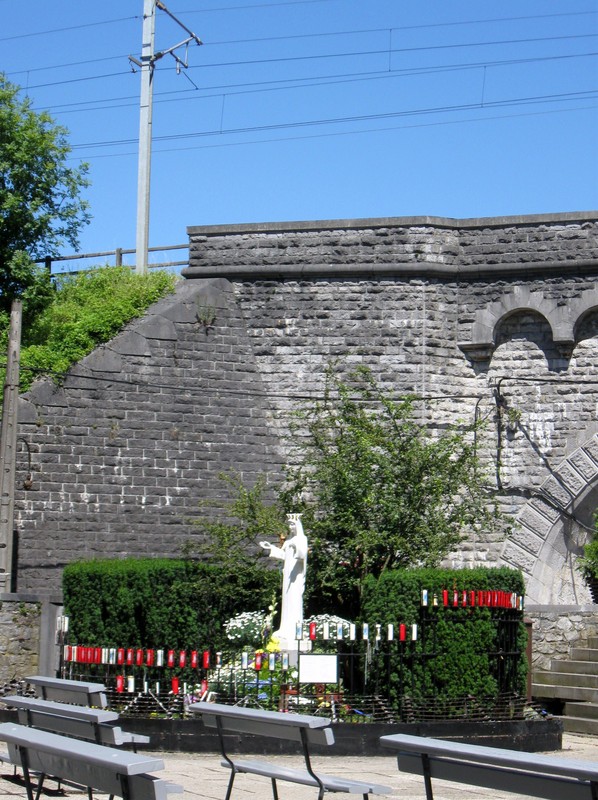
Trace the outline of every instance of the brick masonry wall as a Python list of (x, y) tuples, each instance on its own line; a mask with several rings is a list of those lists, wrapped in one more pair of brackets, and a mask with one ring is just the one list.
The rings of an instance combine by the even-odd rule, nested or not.
[[(250, 482), (262, 471), (278, 471), (281, 457), (272, 429), (271, 415), (239, 311), (229, 290), (221, 291), (217, 282), (181, 282), (176, 296), (163, 300), (109, 344), (78, 363), (60, 388), (41, 380), (23, 398), (20, 409), (20, 433), (28, 442), (32, 457), (33, 487), (28, 491), (20, 489), (17, 496), (18, 550), (18, 590), (59, 591), (62, 567), (71, 561), (99, 557), (150, 556), (181, 556), (181, 546), (199, 536), (192, 520), (200, 515), (200, 501), (222, 492), (219, 472), (236, 469)], [(26, 452), (18, 469), (21, 476), (27, 469)]]
[(595, 369), (598, 341), (598, 243), (596, 214), (478, 220), (405, 219), (190, 228), (191, 261), (175, 297), (160, 302), (112, 342), (77, 365), (61, 389), (41, 381), (23, 398), (20, 431), (33, 451), (34, 489), (18, 493), (19, 589), (59, 588), (61, 567), (76, 557), (177, 554), (185, 541), (198, 535), (191, 520), (199, 515), (199, 501), (222, 494), (218, 473), (234, 467), (249, 481), (264, 472), (273, 480), (293, 457), (288, 438), (289, 415), (301, 397), (320, 395), (328, 363), (366, 364), (389, 390), (417, 393), (420, 419), (440, 427), (481, 413), (488, 424), (478, 443), (492, 482), (499, 487), (502, 506), (518, 521), (514, 535), (482, 532), (451, 557), (454, 565), (506, 563), (524, 569), (530, 600), (537, 603), (584, 603), (589, 597), (573, 566), (593, 519), (598, 481), (597, 386), (586, 382)]

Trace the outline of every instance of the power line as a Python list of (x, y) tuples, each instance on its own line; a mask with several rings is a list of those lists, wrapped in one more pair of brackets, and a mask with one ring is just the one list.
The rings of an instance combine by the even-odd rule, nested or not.
[[(498, 40), (487, 42), (472, 42), (412, 47), (385, 47), (380, 49), (344, 51), (337, 53), (327, 53), (297, 56), (290, 56), (268, 59), (256, 59), (211, 63), (193, 66), (188, 69), (209, 69), (234, 66), (268, 65), (273, 63), (310, 62), (327, 59), (399, 54), (415, 52), (429, 52), (439, 50), (517, 44), (526, 44), (542, 42), (593, 38), (597, 37), (598, 33), (586, 33), (544, 37)], [(129, 74), (129, 70), (124, 72), (108, 73), (103, 75), (69, 79), (38, 84), (28, 85), (27, 90), (58, 85), (63, 85)], [(97, 61), (114, 60), (116, 56), (109, 59), (97, 59)], [(90, 62), (73, 62), (73, 66)], [(20, 73), (26, 73), (35, 70), (24, 70)], [(55, 69), (60, 67), (49, 67), (45, 69)], [(364, 31), (356, 31), (353, 33), (361, 33)]]
[[(364, 71), (326, 75), (312, 76), (308, 78), (290, 78), (274, 80), (225, 84), (203, 87), (195, 91), (189, 89), (154, 93), (154, 103), (169, 103), (190, 100), (196, 101), (219, 96), (225, 91), (228, 95), (238, 95), (263, 92), (336, 85), (357, 82), (392, 79), (423, 75), (439, 74), (455, 71), (539, 63), (585, 58), (598, 56), (598, 51), (591, 51), (586, 53), (477, 62), (464, 62), (425, 67), (417, 67), (388, 71)], [(51, 106), (54, 113), (64, 114), (137, 106), (137, 94)], [(113, 105), (96, 105), (99, 103), (113, 103)]]
[[(478, 110), (482, 107), (488, 108), (507, 107), (548, 102), (563, 102), (584, 97), (591, 100), (596, 94), (598, 89), (587, 90), (589, 91), (561, 93), (514, 98), (507, 100), (488, 101), (483, 104), (479, 102), (473, 103), (441, 106), (375, 114), (355, 115), (298, 121), (290, 123), (280, 123), (267, 125), (247, 126), (218, 130), (189, 132), (181, 134), (173, 134), (154, 137), (154, 141), (173, 141), (217, 135), (225, 135), (307, 127), (312, 126), (342, 124), (348, 122), (356, 122), (439, 113), (458, 111)], [(125, 139), (75, 144), (71, 146), (72, 150), (88, 148), (100, 148), (108, 146), (123, 146), (137, 142), (137, 139)]]
[[(448, 22), (430, 23), (415, 25), (397, 26), (393, 26), (392, 30), (410, 30), (451, 27), (469, 25), (507, 22), (531, 20), (545, 19), (557, 17), (565, 17), (595, 15), (597, 11), (593, 10), (591, 11), (569, 12), (561, 12), (546, 14), (531, 15), (511, 17), (505, 17)], [(243, 43), (255, 41), (265, 41), (270, 39), (240, 39), (238, 40), (226, 40), (222, 42), (215, 42), (215, 44)], [(205, 10), (190, 10), (183, 13), (187, 15), (196, 14), (205, 12)], [(300, 38), (301, 34), (296, 37), (281, 37), (284, 38)], [(374, 30), (388, 30), (388, 28), (383, 29), (371, 29)], [(248, 8), (251, 6), (244, 6), (241, 8)], [(218, 10), (227, 10), (229, 9), (223, 8)], [(233, 7), (235, 10), (239, 7)]]
[[(204, 46), (209, 49), (226, 45), (274, 42), (331, 37), (359, 35), (374, 33), (384, 33), (407, 30), (457, 26), (494, 22), (514, 21), (569, 16), (592, 15), (598, 13), (594, 11), (586, 12), (567, 12), (552, 14), (515, 17), (496, 18), (487, 20), (475, 20), (446, 23), (431, 23), (423, 25), (409, 26), (394, 26), (382, 28), (375, 28), (355, 29), (347, 31), (333, 31), (303, 34), (297, 34), (280, 36), (262, 37), (204, 42)], [(17, 75), (40, 71), (45, 71), (92, 63), (96, 63), (127, 58), (129, 53), (112, 56), (60, 64), (49, 65), (10, 72), (9, 75)], [(98, 25), (138, 18), (137, 17), (112, 20), (102, 23), (92, 23)], [(201, 11), (189, 11), (185, 14), (205, 13)], [(42, 34), (23, 34), (23, 36), (36, 35)], [(15, 36), (10, 38), (20, 38)]]
[(39, 36), (45, 36), (57, 33), (61, 33), (88, 28), (117, 23), (125, 21), (138, 20), (140, 16), (133, 16), (100, 21), (91, 23), (87, 23), (71, 26), (45, 30), (14, 35), (6, 37), (0, 37), (0, 42), (4, 41), (8, 41)]
[[(373, 133), (382, 133), (392, 131), (465, 124), (473, 122), (484, 122), (554, 114), (570, 113), (576, 111), (592, 110), (598, 108), (595, 104), (565, 109), (555, 109), (547, 111), (479, 117), (455, 120), (444, 120), (424, 123), (363, 129), (351, 131), (337, 131), (324, 133), (285, 137), (271, 137), (239, 142), (222, 142), (174, 148), (161, 148), (155, 151), (159, 153), (181, 152), (191, 150), (236, 147), (258, 144), (267, 144), (277, 142), (287, 142), (345, 136), (352, 136)], [(100, 159), (136, 155), (135, 151), (121, 153), (97, 154), (85, 156), (85, 160), (96, 160)], [(74, 161), (80, 161), (81, 157), (67, 159)]]

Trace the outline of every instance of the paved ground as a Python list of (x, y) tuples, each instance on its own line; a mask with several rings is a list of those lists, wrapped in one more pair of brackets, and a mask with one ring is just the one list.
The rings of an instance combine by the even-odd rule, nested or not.
[[(228, 771), (220, 767), (220, 757), (214, 754), (161, 753), (166, 768), (159, 775), (184, 786), (184, 795), (171, 795), (172, 800), (195, 800), (199, 798), (224, 800)], [(379, 757), (328, 757), (314, 760), (315, 764), (324, 764), (325, 772), (358, 778), (367, 776), (382, 784), (392, 787), (392, 796), (409, 800), (425, 800), (422, 778), (398, 773), (395, 758), (391, 756)], [(491, 798), (495, 800), (523, 800), (529, 796), (493, 792), (475, 787), (435, 781), (435, 800), (474, 800)], [(563, 750), (557, 752), (561, 756), (598, 762), (598, 737), (569, 734), (563, 734)], [(232, 800), (268, 800), (271, 796), (269, 780), (254, 776), (239, 776), (236, 781)], [(12, 777), (12, 770), (5, 764), (0, 764), (0, 800), (26, 800), (26, 792), (21, 779)], [(317, 794), (313, 789), (284, 783), (280, 788), (280, 796), (286, 800), (316, 800)], [(57, 791), (54, 783), (50, 781), (41, 798), (66, 798), (70, 800), (86, 800), (87, 794), (70, 788), (63, 791)], [(277, 757), (281, 762), (300, 765), (300, 761), (293, 756)], [(350, 795), (336, 795), (350, 800)]]

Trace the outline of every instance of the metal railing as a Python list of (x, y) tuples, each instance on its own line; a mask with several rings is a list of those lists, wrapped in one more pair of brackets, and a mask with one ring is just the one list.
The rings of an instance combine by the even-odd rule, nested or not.
[[(136, 253), (135, 249), (116, 248), (115, 250), (74, 254), (62, 256), (48, 256), (35, 262), (39, 264), (44, 264), (51, 274), (59, 274), (63, 272), (76, 273), (88, 270), (98, 264), (89, 264), (78, 269), (69, 269), (57, 270), (54, 265), (58, 263), (89, 261), (93, 259), (107, 259), (105, 263), (113, 262), (115, 266), (119, 267), (124, 265), (134, 268), (136, 264), (124, 264), (122, 257)], [(177, 269), (188, 266), (188, 251), (187, 259), (179, 261), (164, 261), (147, 264), (149, 270), (160, 269)], [(188, 250), (189, 244), (182, 244), (148, 248), (149, 253), (164, 252), (179, 250)]]

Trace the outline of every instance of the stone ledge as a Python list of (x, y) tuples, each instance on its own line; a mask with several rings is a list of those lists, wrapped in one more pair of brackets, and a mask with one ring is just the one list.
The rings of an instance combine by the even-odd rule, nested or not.
[(502, 227), (508, 225), (536, 225), (544, 223), (554, 223), (591, 222), (598, 221), (598, 211), (585, 211), (541, 214), (472, 218), (449, 218), (438, 216), (418, 216), (323, 220), (246, 223), (199, 226), (187, 226), (187, 233), (190, 237), (199, 236), (253, 233), (267, 233), (322, 230), (352, 229), (398, 227), (411, 227), (472, 228)]

